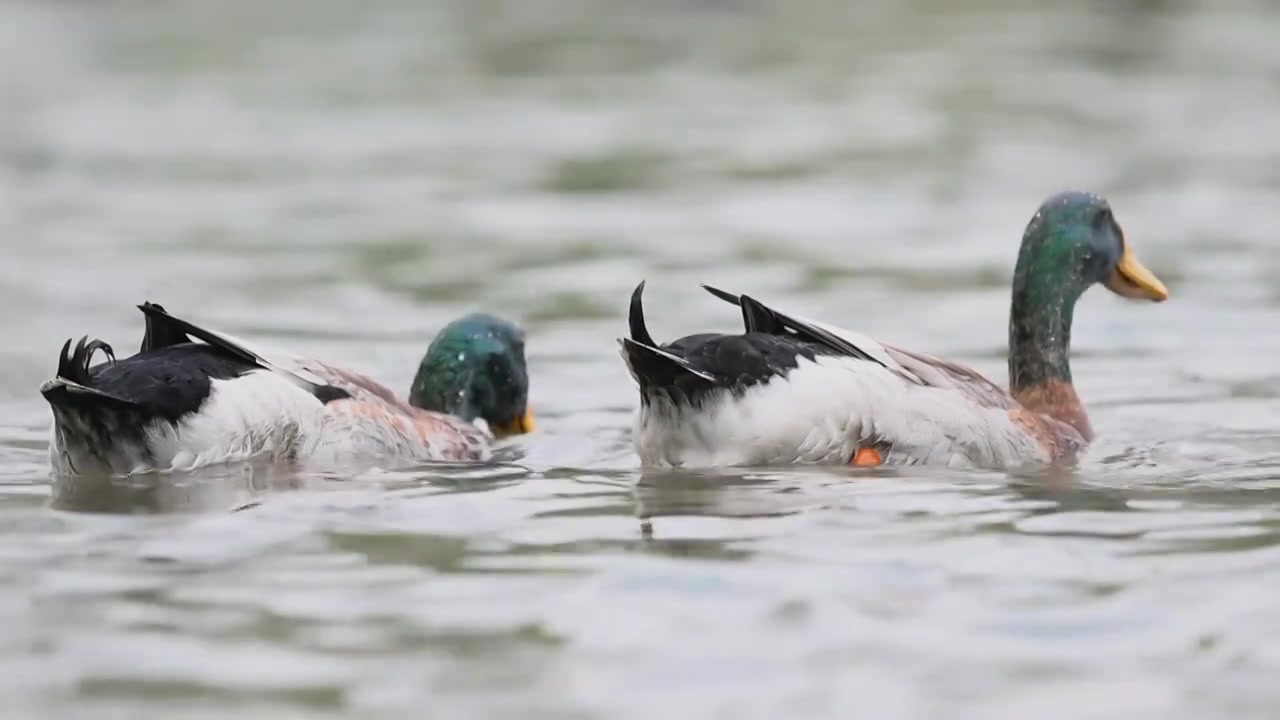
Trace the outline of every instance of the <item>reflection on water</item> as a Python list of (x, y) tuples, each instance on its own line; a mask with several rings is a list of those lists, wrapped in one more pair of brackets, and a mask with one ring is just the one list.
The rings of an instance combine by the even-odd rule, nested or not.
[[(1280, 444), (1275, 225), (1280, 14), (1262, 0), (1201, 4), (1145, 0), (1056, 7), (989, 0), (857, 4), (812, 0), (407, 2), (19, 3), (0, 6), (0, 281), (0, 621), (0, 690), (18, 717), (420, 717), (700, 717), (940, 717), (1270, 717), (1280, 628), (1272, 601), (1280, 573)], [(1100, 439), (1078, 465), (1014, 473), (786, 468), (699, 472), (641, 471), (629, 446), (634, 391), (615, 351), (630, 288), (646, 277), (655, 337), (734, 327), (739, 318), (699, 290), (700, 281), (738, 290), (905, 345), (961, 360), (1003, 381), (1009, 280), (1019, 235), (1040, 199), (1068, 186), (1103, 192), (1144, 261), (1171, 286), (1172, 301), (1153, 310), (1091, 292), (1076, 311), (1073, 372)], [(36, 393), (65, 338), (91, 334), (124, 348), (137, 344), (145, 299), (213, 325), (362, 369), (404, 389), (425, 346), (445, 321), (474, 309), (504, 314), (526, 326), (539, 432), (511, 441), (491, 466), (311, 474), (223, 467), (191, 476), (49, 479), (46, 410)]]

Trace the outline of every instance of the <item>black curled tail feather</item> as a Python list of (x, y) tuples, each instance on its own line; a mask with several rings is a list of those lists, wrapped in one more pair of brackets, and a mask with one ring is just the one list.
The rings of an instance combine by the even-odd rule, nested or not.
[(643, 397), (656, 393), (689, 397), (697, 392), (716, 385), (715, 377), (691, 366), (687, 360), (668, 349), (660, 347), (653, 339), (646, 328), (643, 314), (642, 295), (645, 284), (643, 280), (633, 292), (630, 305), (629, 318), (630, 337), (621, 340), (624, 356), (628, 366), (639, 385)]
[(90, 340), (86, 336), (81, 338), (72, 351), (71, 345), (72, 340), (68, 339), (64, 345), (60, 355), (56, 377), (89, 387), (92, 383), (92, 377), (89, 371), (94, 354), (100, 350), (106, 355), (108, 363), (115, 363), (114, 351), (110, 345), (98, 339)]
[(657, 346), (647, 329), (644, 318), (642, 296), (646, 281), (641, 281), (632, 293), (629, 311), (629, 327), (631, 339), (640, 344), (656, 348)]
[(82, 338), (72, 347), (73, 339), (68, 339), (62, 349), (55, 378), (44, 384), (39, 392), (56, 408), (78, 414), (88, 411), (95, 411), (105, 404), (109, 407), (136, 406), (132, 401), (95, 387), (94, 373), (90, 371), (94, 354), (101, 350), (106, 356), (108, 365), (117, 362), (111, 345), (99, 340), (89, 340), (87, 336)]
[(67, 377), (74, 374), (74, 365), (72, 361), (71, 348), (73, 340), (69, 338), (65, 343), (60, 352), (58, 366), (54, 377)]
[(94, 387), (96, 372), (90, 372), (94, 355), (101, 350), (107, 357), (107, 364), (115, 363), (114, 352), (107, 343), (82, 337), (74, 346), (69, 338), (61, 350), (56, 377), (41, 385), (40, 392), (50, 406), (54, 414), (56, 439), (54, 446), (58, 460), (53, 464), (75, 471), (90, 468), (111, 468), (110, 458), (115, 450), (128, 446), (140, 447), (142, 427), (146, 418), (142, 407), (130, 400)]
[[(56, 472), (122, 472), (150, 460), (146, 437), (147, 424), (155, 418), (155, 411), (145, 403), (117, 394), (118, 388), (103, 377), (109, 377), (117, 361), (110, 344), (86, 336), (75, 342), (67, 340), (61, 349), (56, 376), (43, 384), (39, 391), (51, 408), (54, 420), (53, 463)], [(100, 350), (106, 357), (106, 363), (93, 366), (94, 357)]]

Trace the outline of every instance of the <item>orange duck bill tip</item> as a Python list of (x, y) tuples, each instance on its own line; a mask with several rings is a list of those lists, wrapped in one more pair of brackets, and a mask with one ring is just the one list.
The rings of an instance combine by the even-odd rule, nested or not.
[(527, 408), (524, 413), (505, 425), (499, 425), (495, 427), (496, 435), (502, 436), (524, 434), (535, 431), (535, 423), (532, 408)]

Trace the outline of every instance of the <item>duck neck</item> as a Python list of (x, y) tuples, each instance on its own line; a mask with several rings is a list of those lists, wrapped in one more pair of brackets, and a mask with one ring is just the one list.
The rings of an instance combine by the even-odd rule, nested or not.
[(1036, 273), (1020, 264), (1015, 277), (1009, 327), (1009, 373), (1010, 391), (1015, 400), (1028, 409), (1072, 426), (1087, 439), (1093, 436), (1086, 413), (1073, 386), (1069, 359), (1071, 332), (1074, 308), (1080, 294), (1076, 289), (1047, 273)]

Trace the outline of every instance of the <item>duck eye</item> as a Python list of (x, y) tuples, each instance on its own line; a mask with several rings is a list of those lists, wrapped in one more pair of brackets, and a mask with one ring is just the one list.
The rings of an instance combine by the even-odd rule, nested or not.
[(1112, 211), (1108, 208), (1102, 208), (1093, 216), (1092, 224), (1095, 229), (1100, 230), (1109, 226), (1112, 222)]

